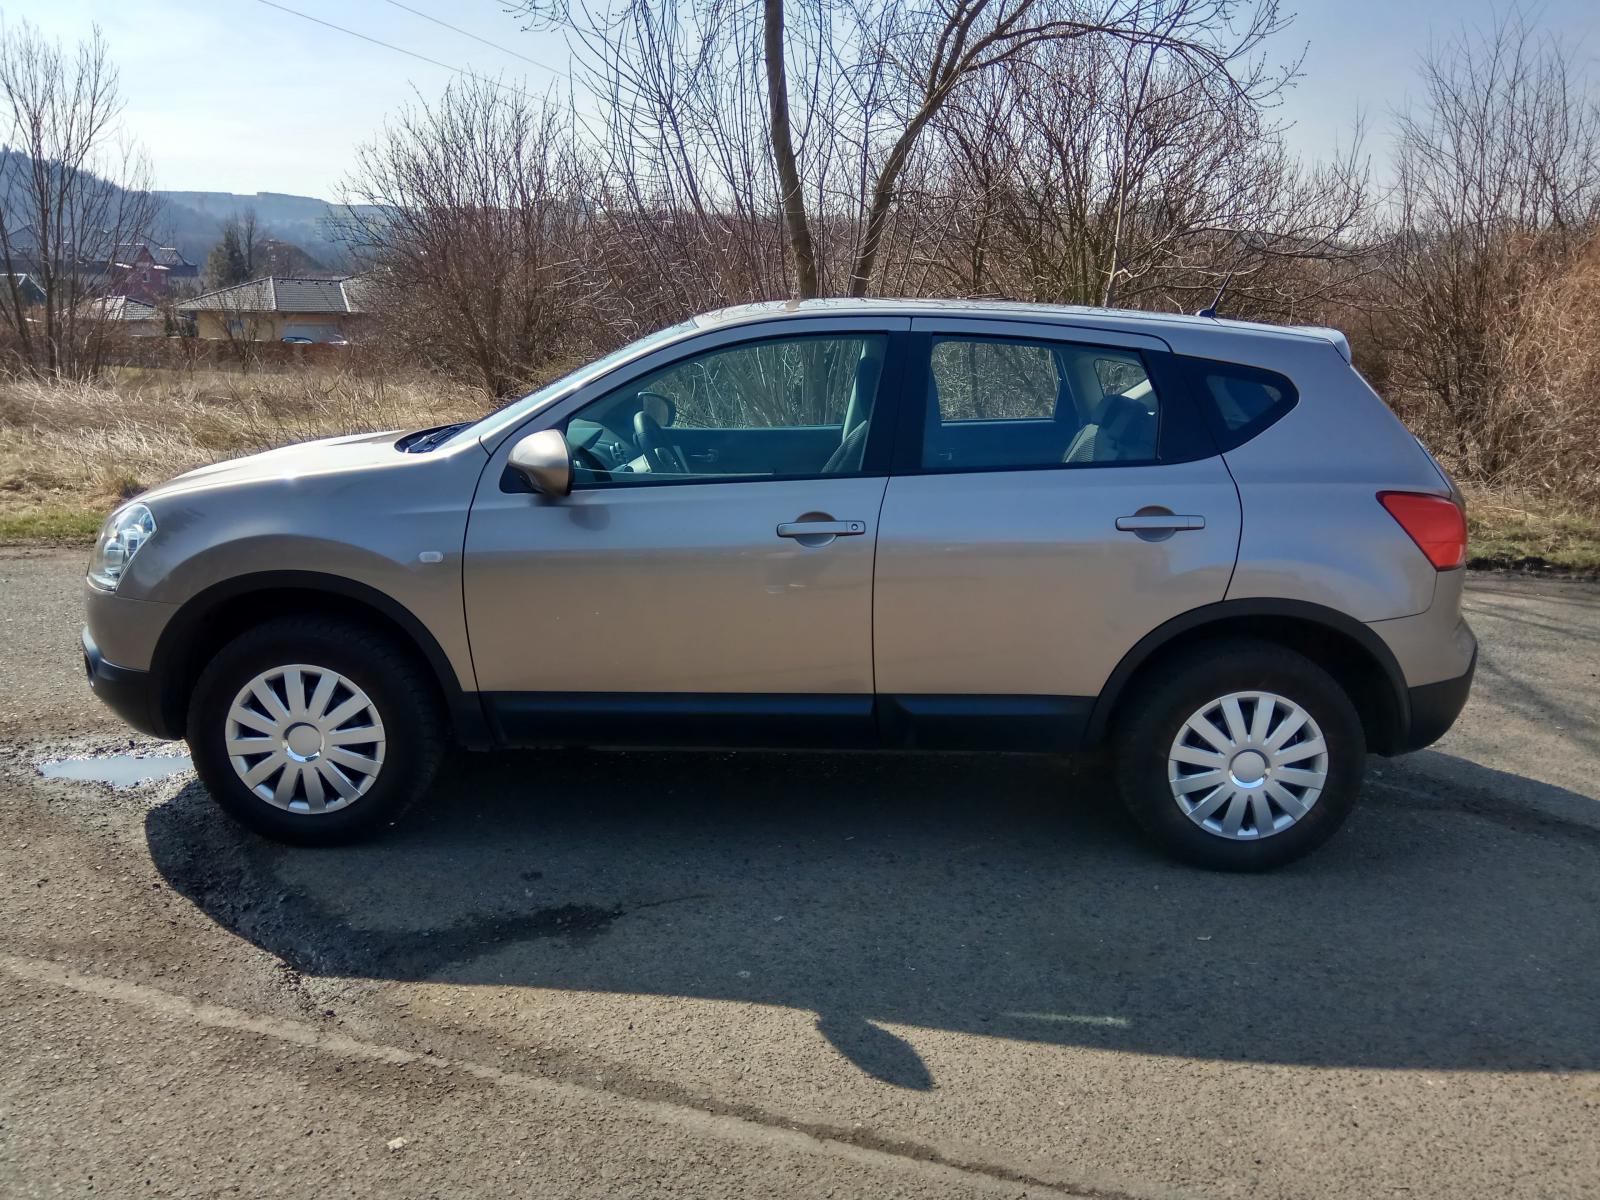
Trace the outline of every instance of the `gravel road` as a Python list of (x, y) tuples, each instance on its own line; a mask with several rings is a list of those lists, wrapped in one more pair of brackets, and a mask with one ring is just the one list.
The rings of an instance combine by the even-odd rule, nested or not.
[(53, 1195), (715, 1196), (1506, 1197), (1600, 1197), (1600, 587), (1479, 577), (1469, 587), (1469, 614), (1483, 644), (1477, 689), (1462, 722), (1437, 748), (1398, 760), (1373, 759), (1365, 800), (1341, 836), (1308, 860), (1265, 878), (1210, 875), (1168, 864), (1147, 852), (1117, 811), (1101, 766), (1009, 757), (560, 753), (460, 757), (429, 806), (377, 844), (331, 851), (286, 851), (232, 827), (187, 776), (124, 791), (39, 778), (37, 763), (72, 753), (144, 748), (87, 694), (76, 652), (81, 554), (0, 550), (0, 819), (0, 1194)]

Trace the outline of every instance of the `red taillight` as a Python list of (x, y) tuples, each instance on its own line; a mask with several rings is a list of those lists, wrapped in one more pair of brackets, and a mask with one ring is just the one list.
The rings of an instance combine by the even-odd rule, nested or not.
[(1437, 569), (1445, 570), (1461, 566), (1466, 558), (1467, 532), (1464, 513), (1452, 499), (1434, 495), (1393, 491), (1378, 493), (1378, 499)]

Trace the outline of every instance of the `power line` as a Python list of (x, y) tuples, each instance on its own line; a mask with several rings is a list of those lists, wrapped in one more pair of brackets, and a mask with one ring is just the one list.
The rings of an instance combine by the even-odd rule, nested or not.
[(384, 0), (389, 4), (473, 40), (540, 68), (558, 74), (563, 74), (560, 70), (548, 64), (537, 61), (489, 39), (485, 38), (396, 0)]
[(303, 19), (460, 75), (467, 76), (528, 98), (534, 98), (525, 91), (464, 68), (456, 67), (421, 54), (322, 19), (275, 2), (275, 0), (257, 0), (264, 5)]

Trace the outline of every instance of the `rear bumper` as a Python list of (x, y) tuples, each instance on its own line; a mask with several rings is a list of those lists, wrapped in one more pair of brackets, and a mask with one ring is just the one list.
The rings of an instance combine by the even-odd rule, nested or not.
[(89, 685), (96, 696), (128, 724), (140, 732), (161, 737), (167, 736), (157, 718), (156, 689), (150, 672), (119, 666), (106, 660), (86, 628), (82, 635), (82, 648), (85, 670)]
[(1475, 644), (1467, 670), (1458, 677), (1415, 687), (1408, 689), (1409, 705), (1409, 721), (1407, 735), (1399, 749), (1403, 752), (1418, 750), (1434, 743), (1451, 728), (1466, 704), (1474, 677), (1477, 658), (1477, 650)]

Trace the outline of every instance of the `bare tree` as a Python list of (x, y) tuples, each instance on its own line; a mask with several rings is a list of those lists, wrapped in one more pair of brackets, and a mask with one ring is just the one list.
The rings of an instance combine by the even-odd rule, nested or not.
[[(548, 0), (525, 0), (523, 12), (568, 23), (585, 58), (587, 83), (603, 104), (619, 104), (690, 150), (664, 163), (676, 175), (689, 176), (702, 158), (746, 158), (757, 144), (763, 160), (756, 174), (730, 180), (724, 170), (677, 185), (697, 192), (701, 208), (759, 200), (763, 214), (781, 222), (793, 268), (793, 291), (804, 297), (836, 290), (862, 296), (870, 290), (908, 167), (934, 119), (979, 81), (1045, 44), (1075, 41), (1118, 42), (1149, 48), (1159, 59), (1178, 62), (1237, 96), (1256, 96), (1279, 85), (1283, 76), (1266, 70), (1258, 54), (1261, 43), (1285, 25), (1275, 0), (939, 0), (913, 6), (888, 0), (848, 0), (799, 7), (799, 19), (779, 0), (622, 0), (610, 10), (574, 12)], [(762, 97), (764, 103), (709, 104), (707, 83)], [(835, 269), (826, 245), (832, 230), (846, 235), (849, 249)]]
[(1394, 251), (1386, 257), (1394, 298), (1396, 376), (1415, 413), (1468, 476), (1495, 482), (1525, 461), (1545, 419), (1511, 348), (1543, 343), (1519, 326), (1531, 313), (1550, 311), (1530, 298), (1551, 294), (1551, 282), (1569, 275), (1600, 224), (1600, 110), (1576, 77), (1569, 52), (1513, 17), (1481, 35), (1462, 35), (1429, 55), (1421, 66), (1426, 99), (1399, 119)]
[(351, 210), (351, 236), (365, 268), (374, 312), (423, 360), (474, 377), (493, 395), (516, 393), (582, 326), (580, 255), (587, 209), (581, 166), (572, 149), (566, 114), (485, 80), (469, 79), (452, 84), (436, 104), (419, 104), (401, 113), (375, 142), (361, 150), (346, 195), (376, 211)]
[(1342, 157), (1308, 169), (1286, 153), (1280, 131), (1261, 112), (1267, 94), (1246, 95), (1152, 45), (1082, 40), (1044, 45), (1000, 69), (940, 115), (931, 132), (932, 152), (913, 168), (926, 207), (947, 216), (900, 256), (912, 288), (1004, 296), (1050, 302), (1196, 309), (1210, 302), (1223, 279), (1229, 280), (1229, 312), (1290, 319), (1352, 283), (1369, 266), (1364, 225), (1370, 213), (1370, 190), (1357, 139)]
[(241, 213), (233, 213), (222, 223), (220, 240), (207, 257), (205, 269), (208, 285), (214, 288), (228, 287), (256, 277), (263, 265), (264, 247), (259, 235), (257, 216), (254, 207), (248, 207)]
[[(26, 21), (0, 28), (0, 123), (5, 129), (0, 164), (0, 318), (10, 330), (16, 367), (39, 375), (81, 375), (98, 369), (104, 331), (91, 302), (117, 281), (118, 248), (142, 239), (153, 225), (157, 209), (149, 190), (150, 172), (140, 152), (117, 140), (117, 120), (121, 111), (117, 74), (98, 28), (70, 54), (44, 38)], [(30, 303), (25, 277), (37, 285), (36, 303)]]

